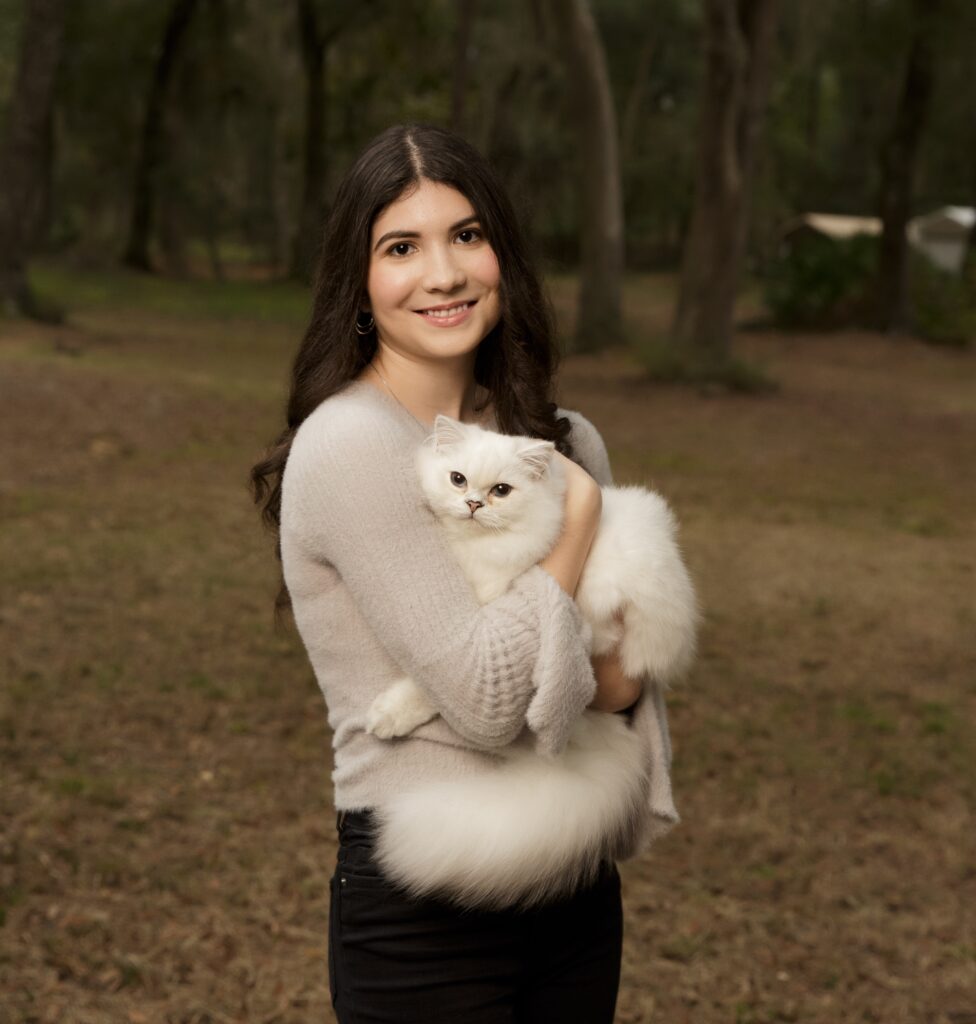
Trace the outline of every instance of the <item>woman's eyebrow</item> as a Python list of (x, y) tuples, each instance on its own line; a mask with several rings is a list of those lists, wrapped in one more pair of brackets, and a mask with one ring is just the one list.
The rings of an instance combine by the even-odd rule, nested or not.
[[(394, 230), (386, 233), (378, 239), (374, 247), (374, 252), (385, 242), (395, 238), (420, 238), (420, 232), (405, 230)], [(450, 233), (456, 231), (468, 224), (481, 220), (477, 215), (471, 215), (451, 225), (448, 230)]]

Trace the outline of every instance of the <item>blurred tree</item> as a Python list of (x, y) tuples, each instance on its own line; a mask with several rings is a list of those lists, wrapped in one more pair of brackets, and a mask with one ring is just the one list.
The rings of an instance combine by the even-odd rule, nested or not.
[(639, 115), (646, 101), (651, 69), (657, 51), (660, 47), (661, 43), (652, 5), (648, 18), (649, 27), (641, 44), (631, 84), (627, 92), (621, 120), (620, 139), (620, 160), (622, 165), (628, 164), (635, 149)]
[(154, 207), (156, 195), (156, 176), (163, 158), (164, 118), (165, 104), (177, 57), (186, 37), (190, 23), (198, 6), (198, 0), (173, 0), (165, 27), (161, 46), (152, 77), (146, 104), (139, 149), (135, 168), (129, 233), (122, 261), (125, 265), (139, 270), (152, 271), (149, 249), (153, 226)]
[(912, 212), (915, 173), (919, 147), (929, 113), (936, 75), (935, 36), (943, 0), (911, 0), (912, 27), (899, 100), (891, 127), (881, 152), (882, 180), (879, 205), (883, 228), (879, 260), (877, 296), (879, 326), (890, 332), (907, 332), (910, 327), (907, 224)]
[(633, 269), (671, 269), (680, 256), (681, 244), (689, 222), (693, 196), (695, 141), (699, 98), (700, 0), (655, 0), (635, 3), (630, 0), (602, 0), (596, 12), (608, 55), (610, 75), (621, 116), (621, 170), (624, 198), (626, 238), (626, 266)]
[[(837, 172), (837, 72), (836, 63), (842, 41), (831, 38), (832, 25), (845, 14), (837, 9), (837, 0), (796, 0), (781, 7), (777, 21), (776, 46), (772, 54), (766, 121), (763, 131), (764, 143), (755, 165), (748, 220), (746, 251), (761, 265), (777, 252), (782, 226), (797, 213), (852, 199), (856, 212), (861, 186), (841, 197), (838, 190), (828, 191)], [(843, 0), (846, 5), (856, 5), (856, 0)]]
[(468, 88), (469, 72), (472, 56), (472, 33), (476, 11), (476, 0), (456, 0), (456, 24), (454, 44), (454, 61), (450, 126), (456, 133), (465, 134), (465, 111)]
[(937, 68), (935, 91), (930, 106), (923, 145), (919, 147), (915, 192), (915, 205), (922, 213), (944, 204), (976, 206), (976, 93), (972, 81), (973, 56), (976, 52), (976, 5), (966, 0), (944, 0), (935, 44)]
[(562, 66), (551, 44), (552, 29), (540, 0), (519, 7), (500, 3), (492, 6), (475, 21), (473, 36), (471, 71), (477, 86), (466, 97), (465, 121), (471, 141), (485, 153), (523, 211), (535, 207), (537, 218), (552, 223), (566, 198), (574, 199), (572, 183), (566, 188), (563, 178), (565, 134), (558, 119), (541, 117), (541, 112), (557, 106), (565, 91), (561, 81)]
[(265, 274), (283, 273), (294, 217), (302, 195), (302, 104), (291, 99), (303, 75), (297, 50), (293, 5), (259, 5), (251, 0), (208, 0), (201, 7), (192, 31), (186, 39), (172, 82), (165, 121), (165, 159), (159, 171), (159, 242), (168, 272), (180, 272), (181, 262), (192, 273), (204, 255), (215, 280), (231, 273), (230, 263), (260, 266)]
[(679, 294), (671, 335), (682, 360), (699, 375), (722, 374), (730, 361), (733, 309), (745, 244), (748, 202), (766, 96), (777, 5), (776, 0), (705, 0), (705, 39), (706, 65), (694, 213), (684, 251)]
[(309, 283), (312, 277), (327, 207), (326, 195), (328, 116), (329, 111), (326, 94), (326, 63), (330, 47), (345, 32), (357, 26), (371, 5), (351, 0), (331, 0), (322, 11), (318, 0), (296, 0), (298, 35), (305, 81), (304, 136), (304, 156), (301, 204), (293, 243), (290, 276)]
[(622, 341), (622, 279), (624, 268), (624, 231), (617, 120), (603, 45), (587, 0), (551, 0), (550, 7), (562, 42), (575, 122), (575, 135), (579, 154), (580, 238), (580, 283), (576, 332), (572, 347), (575, 351), (593, 351)]
[(18, 65), (0, 146), (0, 305), (7, 310), (42, 319), (60, 319), (60, 312), (41, 303), (31, 290), (26, 273), (27, 260), (36, 242), (46, 203), (44, 183), (50, 179), (52, 119), (52, 106), (64, 35), (65, 11), (63, 0), (28, 0), (22, 27)]
[(292, 252), (291, 276), (307, 282), (311, 278), (325, 205), (325, 152), (326, 130), (325, 67), (327, 47), (338, 32), (338, 27), (326, 28), (315, 0), (296, 0), (298, 35), (305, 79), (305, 120), (302, 198)]

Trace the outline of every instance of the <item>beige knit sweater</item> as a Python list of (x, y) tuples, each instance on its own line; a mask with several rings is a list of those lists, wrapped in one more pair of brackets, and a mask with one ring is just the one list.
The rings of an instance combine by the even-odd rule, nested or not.
[[(281, 548), (284, 575), (298, 628), (325, 699), (333, 735), (335, 808), (364, 809), (416, 783), (475, 772), (498, 759), (492, 752), (529, 728), (541, 749), (555, 753), (563, 748), (574, 720), (591, 701), (596, 689), (578, 606), (547, 571), (535, 565), (519, 576), (505, 594), (484, 606), (479, 605), (420, 490), (412, 458), (426, 431), (401, 405), (368, 382), (359, 379), (323, 402), (300, 426), (291, 448), (282, 483)], [(679, 820), (670, 796), (671, 752), (666, 713), (659, 687), (648, 679), (631, 723), (643, 736), (651, 781), (646, 821), (633, 855)], [(440, 715), (399, 740), (380, 740), (365, 731), (366, 711), (375, 697), (401, 675), (409, 675), (426, 689)], [(575, 458), (602, 486), (613, 483), (606, 448), (596, 428), (579, 413), (560, 409), (571, 421)]]

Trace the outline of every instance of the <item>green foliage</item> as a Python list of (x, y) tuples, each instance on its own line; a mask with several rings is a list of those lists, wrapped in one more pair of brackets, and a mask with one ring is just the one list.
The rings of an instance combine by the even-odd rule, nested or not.
[(592, 6), (607, 53), (608, 67), (618, 117), (622, 181), (626, 213), (628, 267), (632, 270), (675, 266), (680, 256), (682, 237), (691, 215), (700, 112), (702, 12), (700, 3), (673, 2), (636, 5), (628, 0), (605, 0)]
[(21, 40), (21, 25), (23, 17), (23, 0), (0, 0), (0, 65), (0, 117), (5, 111), (14, 81)]
[[(875, 322), (874, 289), (880, 240), (863, 234), (847, 240), (833, 240), (813, 234), (794, 239), (768, 268), (764, 288), (764, 299), (777, 324), (783, 327), (816, 329), (871, 326)], [(910, 300), (913, 333), (925, 340), (939, 344), (966, 346), (976, 335), (976, 268), (971, 264), (963, 275), (950, 274), (937, 268), (922, 254), (910, 249), (909, 262)]]
[(819, 235), (810, 234), (793, 239), (768, 269), (764, 290), (764, 300), (778, 325), (789, 328), (827, 328), (866, 322), (870, 315), (870, 297), (877, 264), (878, 239), (861, 235), (839, 242)]
[(971, 264), (963, 275), (949, 274), (937, 268), (923, 256), (913, 254), (910, 271), (911, 281), (913, 326), (919, 336), (932, 343), (961, 347), (968, 346), (976, 336), (976, 266)]
[(48, 249), (110, 254), (121, 247), (129, 214), (128, 204), (133, 174), (133, 161), (142, 124), (147, 94), (169, 4), (141, 4), (128, 0), (105, 0), (97, 4), (66, 4), (65, 44), (57, 78), (55, 159), (52, 174), (55, 200), (48, 231)]

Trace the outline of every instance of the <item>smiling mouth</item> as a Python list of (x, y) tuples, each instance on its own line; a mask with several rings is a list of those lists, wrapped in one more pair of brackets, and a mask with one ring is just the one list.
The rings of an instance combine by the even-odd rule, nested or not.
[(446, 308), (417, 310), (417, 314), (442, 319), (446, 319), (457, 315), (465, 311), (474, 305), (477, 300), (471, 300)]

